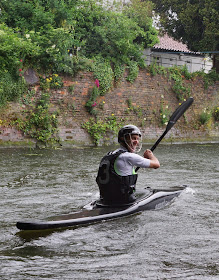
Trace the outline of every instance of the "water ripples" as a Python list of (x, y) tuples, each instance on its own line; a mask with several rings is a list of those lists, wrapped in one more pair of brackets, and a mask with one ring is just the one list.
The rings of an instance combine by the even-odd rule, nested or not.
[(139, 170), (138, 189), (143, 189), (147, 186), (151, 187), (166, 188), (186, 184), (190, 186), (183, 193), (168, 206), (161, 210), (155, 211), (148, 211), (127, 217), (99, 223), (88, 226), (72, 228), (67, 230), (54, 231), (21, 236), (15, 226), (16, 221), (28, 218), (42, 218), (71, 212), (96, 199), (98, 193), (95, 179), (100, 157), (108, 150), (104, 148), (74, 149), (66, 149), (55, 151), (30, 151), (26, 149), (0, 149), (1, 176), (0, 187), (1, 209), (0, 207), (1, 223), (0, 259), (1, 263), (0, 278), (6, 280), (44, 279), (111, 280), (137, 280), (144, 279), (171, 280), (175, 279), (198, 280), (218, 280), (219, 270), (218, 254), (219, 248), (218, 238), (219, 174), (218, 164), (219, 144), (213, 144), (206, 146), (194, 145), (164, 145), (155, 151), (161, 163), (161, 168), (157, 170)]

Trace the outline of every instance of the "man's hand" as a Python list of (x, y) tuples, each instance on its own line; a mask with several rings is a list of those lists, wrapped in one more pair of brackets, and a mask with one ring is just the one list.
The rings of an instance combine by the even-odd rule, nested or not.
[(153, 156), (153, 154), (151, 150), (147, 149), (147, 151), (146, 149), (143, 156), (145, 157), (143, 158), (151, 159)]
[(147, 149), (144, 153), (144, 158), (146, 158), (150, 160), (150, 168), (154, 168), (155, 169), (160, 167), (160, 164), (158, 160), (155, 156), (151, 150)]

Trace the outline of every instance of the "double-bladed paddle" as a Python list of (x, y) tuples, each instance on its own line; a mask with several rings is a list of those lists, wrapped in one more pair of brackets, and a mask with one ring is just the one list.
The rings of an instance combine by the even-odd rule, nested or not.
[[(155, 143), (150, 150), (152, 151), (156, 150), (155, 149), (164, 137), (168, 132), (174, 125), (177, 121), (185, 112), (191, 105), (193, 103), (193, 99), (194, 98), (190, 97), (179, 106), (174, 112), (171, 116), (165, 130), (158, 140)], [(137, 172), (140, 167), (138, 167), (134, 170)]]

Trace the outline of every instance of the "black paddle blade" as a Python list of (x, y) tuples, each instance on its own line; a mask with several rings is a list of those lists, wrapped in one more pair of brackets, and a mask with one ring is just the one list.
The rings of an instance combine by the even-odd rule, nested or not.
[(171, 116), (167, 125), (166, 129), (160, 137), (155, 143), (152, 147), (151, 150), (152, 151), (154, 150), (164, 137), (168, 132), (174, 125), (177, 121), (185, 112), (191, 105), (193, 103), (193, 99), (194, 98), (190, 97), (179, 106), (174, 112)]
[[(162, 135), (159, 138), (151, 148), (151, 151), (155, 151), (154, 150), (158, 145), (171, 128), (172, 128), (177, 121), (185, 112), (192, 104), (194, 100), (192, 99), (194, 98), (190, 97), (179, 106), (174, 112), (171, 116), (168, 123), (166, 128)], [(134, 170), (137, 172), (138, 171), (140, 167), (138, 167)]]
[(185, 112), (191, 105), (193, 102), (194, 101), (192, 97), (191, 97), (189, 98), (180, 105), (175, 111), (170, 118), (170, 119), (167, 125), (166, 130), (168, 130), (168, 132), (177, 121)]

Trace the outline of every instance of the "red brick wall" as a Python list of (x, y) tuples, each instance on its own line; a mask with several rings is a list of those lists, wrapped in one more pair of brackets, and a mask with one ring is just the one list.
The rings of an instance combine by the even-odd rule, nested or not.
[[(102, 119), (113, 114), (120, 120), (121, 118), (126, 123), (132, 123), (140, 126), (143, 132), (145, 141), (157, 138), (164, 130), (160, 123), (160, 110), (162, 102), (169, 107), (170, 112), (173, 112), (179, 105), (176, 95), (171, 89), (173, 84), (168, 78), (162, 75), (151, 76), (146, 70), (142, 70), (133, 84), (126, 81), (126, 74), (122, 79), (119, 84), (113, 87), (110, 92), (106, 93), (105, 96), (100, 96), (97, 100), (96, 110), (98, 111), (98, 118)], [(205, 90), (203, 81), (200, 77), (192, 81), (184, 81), (186, 87), (191, 87), (191, 95), (195, 99), (192, 107), (186, 113), (186, 120), (181, 118), (166, 138), (170, 137), (175, 138), (208, 138), (211, 133), (203, 127), (198, 127), (196, 122), (199, 114), (206, 108), (212, 108), (218, 104), (219, 106), (219, 82)], [(67, 126), (73, 130), (78, 129), (82, 123), (88, 120), (92, 116), (85, 110), (85, 104), (89, 98), (90, 92), (94, 85), (95, 79), (91, 73), (84, 73), (78, 75), (73, 81), (65, 80), (65, 86), (68, 86), (74, 82), (75, 88), (74, 93), (72, 97), (76, 110), (74, 115), (66, 113), (69, 116)], [(127, 114), (128, 108), (127, 99), (132, 99), (132, 105), (140, 110), (141, 114), (135, 113), (129, 110)], [(78, 133), (78, 139), (84, 140), (84, 133)], [(219, 136), (218, 130), (214, 131), (213, 135)], [(99, 106), (105, 102), (102, 110)], [(76, 139), (76, 136), (72, 136), (72, 139)]]
[[(162, 101), (170, 107), (170, 111), (174, 111), (179, 104), (175, 93), (171, 90), (172, 82), (168, 80), (168, 78), (162, 75), (157, 75), (153, 77), (145, 70), (141, 70), (136, 81), (132, 84), (127, 82), (124, 76), (120, 83), (109, 92), (97, 99), (97, 111), (99, 112), (98, 117), (101, 118), (114, 114), (120, 118), (125, 118), (138, 124), (141, 123), (142, 119), (146, 117), (146, 123), (156, 125), (158, 120), (161, 103)], [(65, 79), (65, 88), (62, 95), (60, 92), (54, 96), (54, 101), (60, 98), (64, 99), (66, 103), (74, 103), (76, 111), (72, 119), (78, 122), (83, 122), (90, 118), (90, 114), (87, 113), (85, 109), (85, 105), (89, 97), (89, 92), (93, 88), (95, 80), (93, 77), (92, 73), (84, 73), (79, 75), (73, 80)], [(197, 78), (193, 81), (189, 81), (185, 80), (185, 85), (191, 87), (191, 94), (194, 98), (194, 102), (187, 114), (189, 118), (194, 118), (205, 108), (211, 108), (214, 106), (219, 105), (219, 83), (216, 84), (208, 88), (208, 90), (204, 90), (204, 85), (201, 78)], [(135, 113), (131, 112), (127, 115), (127, 100), (131, 98), (133, 106), (141, 108), (143, 116), (139, 118)], [(66, 93), (67, 87), (72, 84), (76, 85), (72, 96)], [(103, 110), (98, 107), (103, 101), (105, 102)]]
[[(162, 75), (151, 76), (146, 70), (141, 70), (136, 81), (132, 84), (126, 81), (126, 73), (119, 84), (115, 85), (105, 96), (100, 96), (97, 100), (97, 104), (96, 109), (98, 113), (98, 118), (102, 119), (113, 114), (120, 120), (122, 119), (126, 124), (131, 123), (138, 125), (143, 132), (145, 141), (152, 139), (156, 139), (164, 130), (160, 123), (160, 110), (162, 102), (169, 107), (170, 112), (173, 112), (179, 105), (176, 95), (171, 89), (172, 83), (168, 78)], [(86, 110), (85, 105), (89, 98), (90, 92), (95, 84), (95, 80), (92, 73), (88, 72), (84, 73), (80, 73), (74, 78), (64, 77), (64, 87), (59, 90), (54, 90), (51, 95), (51, 99), (52, 105), (51, 110), (59, 110), (60, 135), (63, 140), (68, 140), (80, 144), (91, 144), (91, 139), (87, 133), (81, 128), (81, 124), (89, 119), (91, 116)], [(182, 117), (171, 131), (166, 138), (186, 138), (190, 139), (199, 138), (207, 138), (214, 134), (214, 139), (219, 137), (218, 129), (211, 127), (210, 130), (203, 127), (198, 127), (196, 121), (200, 113), (206, 108), (212, 108), (219, 105), (219, 82), (205, 90), (203, 82), (201, 78), (197, 78), (194, 80), (184, 81), (185, 86), (191, 87), (191, 94), (194, 98), (194, 102), (192, 106), (186, 113), (186, 121)], [(131, 112), (128, 108), (127, 100), (132, 99), (132, 105), (140, 111), (140, 113)], [(3, 127), (0, 127), (0, 140), (4, 141), (10, 139), (10, 134), (7, 129), (7, 139), (4, 135)], [(16, 139), (21, 139), (20, 135), (16, 138), (13, 130), (11, 133), (11, 140)], [(75, 85), (73, 93), (69, 93), (69, 86)], [(40, 90), (39, 86), (35, 86), (36, 94), (40, 95)], [(105, 102), (103, 108), (100, 106)], [(15, 107), (20, 105), (17, 103)]]

